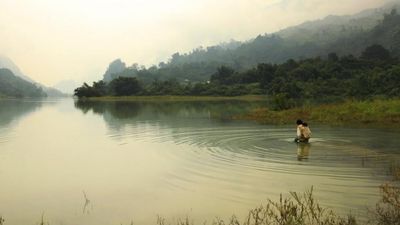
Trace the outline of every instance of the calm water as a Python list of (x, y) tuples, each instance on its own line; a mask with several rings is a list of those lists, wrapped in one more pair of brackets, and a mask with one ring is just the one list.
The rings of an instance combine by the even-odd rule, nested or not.
[(128, 224), (133, 220), (135, 224), (155, 224), (158, 214), (171, 220), (188, 215), (196, 221), (211, 220), (217, 216), (225, 219), (234, 213), (241, 218), (252, 208), (266, 202), (267, 198), (278, 199), (280, 193), (286, 194), (290, 191), (303, 191), (314, 185), (316, 195), (322, 204), (341, 212), (351, 211), (355, 214), (364, 213), (367, 206), (373, 206), (379, 197), (378, 186), (390, 178), (389, 168), (400, 156), (400, 129), (335, 128), (310, 124), (313, 134), (312, 144), (298, 147), (292, 140), (295, 133), (295, 126), (269, 126), (246, 122), (229, 120), (229, 116), (254, 107), (261, 103), (224, 102), (168, 103), (130, 103), (118, 102), (96, 103), (79, 103), (69, 100), (50, 100), (0, 101), (0, 215), (4, 216), (7, 225), (36, 224), (43, 214), (50, 224), (77, 225)]

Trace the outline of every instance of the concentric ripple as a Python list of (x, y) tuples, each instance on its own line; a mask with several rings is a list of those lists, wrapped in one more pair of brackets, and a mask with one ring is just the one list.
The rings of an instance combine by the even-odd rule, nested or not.
[[(142, 141), (156, 143), (176, 145), (177, 149), (172, 150), (160, 149), (156, 151), (158, 155), (166, 160), (175, 164), (174, 169), (165, 171), (164, 182), (171, 188), (192, 191), (206, 190), (217, 198), (250, 204), (259, 201), (260, 196), (266, 197), (277, 196), (286, 190), (301, 190), (314, 185), (324, 193), (326, 205), (338, 208), (365, 208), (365, 202), (359, 199), (377, 199), (376, 187), (387, 177), (387, 168), (389, 156), (393, 156), (393, 146), (382, 146), (378, 149), (374, 147), (374, 140), (368, 139), (371, 135), (380, 136), (385, 134), (369, 130), (333, 129), (325, 127), (313, 127), (314, 137), (309, 144), (300, 145), (293, 142), (294, 128), (289, 126), (263, 126), (251, 124), (239, 123), (217, 124), (205, 121), (195, 126), (190, 122), (178, 124), (169, 124), (164, 121), (136, 122), (126, 127), (123, 132), (117, 131), (110, 136), (126, 141)], [(343, 199), (336, 196), (348, 196)]]

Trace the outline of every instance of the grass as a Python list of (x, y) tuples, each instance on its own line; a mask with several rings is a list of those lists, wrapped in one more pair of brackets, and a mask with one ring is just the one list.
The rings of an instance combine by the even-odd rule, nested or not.
[(227, 96), (113, 96), (95, 97), (85, 98), (81, 100), (83, 100), (88, 99), (86, 100), (107, 101), (224, 101), (229, 100), (252, 101), (264, 101), (268, 98), (266, 96), (256, 95), (247, 95), (245, 96), (235, 96), (231, 97)]
[(298, 107), (290, 109), (277, 111), (266, 108), (259, 108), (245, 115), (237, 116), (238, 119), (244, 119), (255, 120), (262, 123), (275, 124), (291, 124), (299, 118), (309, 121), (332, 124), (372, 124), (393, 125), (397, 126), (400, 122), (400, 99), (392, 99), (390, 100), (355, 101), (350, 100), (343, 103), (331, 104), (327, 104), (316, 106), (308, 106)]
[[(337, 215), (331, 210), (321, 207), (315, 200), (313, 193), (313, 189), (301, 194), (292, 191), (287, 199), (280, 196), (280, 200), (276, 202), (268, 200), (266, 204), (253, 209), (249, 211), (245, 219), (241, 222), (236, 216), (232, 216), (227, 222), (218, 218), (211, 223), (214, 225), (277, 225), (334, 225), (351, 225), (356, 224), (356, 220), (353, 216), (343, 217)], [(190, 225), (188, 218), (182, 221), (178, 221), (177, 225)], [(158, 225), (166, 225), (164, 219), (163, 223), (158, 223)]]
[[(350, 214), (344, 217), (338, 215), (333, 211), (327, 208), (321, 207), (313, 195), (313, 187), (309, 190), (301, 194), (294, 192), (290, 192), (290, 196), (286, 198), (280, 197), (279, 201), (268, 200), (266, 204), (250, 210), (245, 219), (241, 222), (235, 215), (226, 221), (216, 218), (211, 225), (353, 225), (360, 224), (355, 217)], [(400, 187), (390, 184), (385, 184), (380, 187), (382, 195), (382, 199), (377, 203), (375, 208), (368, 213), (369, 217), (364, 219), (365, 223), (371, 225), (400, 225)], [(195, 225), (189, 218), (176, 221), (176, 225)], [(158, 217), (157, 221), (157, 225), (171, 225), (163, 218)]]
[[(381, 199), (377, 202), (376, 206), (368, 211), (368, 217), (361, 220), (366, 222), (360, 223), (356, 217), (350, 214), (346, 216), (340, 216), (331, 209), (321, 206), (313, 194), (313, 188), (302, 193), (290, 192), (289, 197), (283, 198), (281, 193), (279, 200), (275, 201), (268, 199), (265, 204), (250, 210), (245, 218), (241, 221), (234, 215), (227, 220), (216, 218), (210, 223), (213, 225), (355, 225), (359, 224), (378, 225), (400, 225), (400, 187), (394, 183), (386, 183), (380, 187), (381, 195)], [(158, 225), (195, 225), (195, 222), (188, 217), (177, 220), (171, 224), (165, 218), (158, 216), (156, 223)], [(44, 215), (42, 214), (39, 225), (49, 225), (50, 223), (44, 219)], [(4, 218), (0, 215), (0, 225), (6, 225)], [(206, 225), (208, 223), (203, 221), (202, 225)], [(135, 224), (132, 221), (130, 225)]]
[(375, 209), (371, 211), (371, 215), (370, 223), (380, 225), (400, 225), (400, 188), (389, 184), (385, 184), (380, 187), (382, 194), (382, 199), (376, 204)]
[[(241, 222), (236, 216), (232, 216), (229, 220), (224, 220), (217, 218), (210, 224), (215, 225), (352, 225), (361, 224), (356, 217), (350, 214), (344, 217), (340, 216), (330, 209), (322, 207), (318, 202), (313, 195), (313, 187), (311, 189), (301, 194), (294, 192), (290, 192), (290, 196), (286, 198), (280, 197), (279, 201), (268, 200), (266, 204), (255, 208), (249, 211), (245, 219)], [(380, 187), (382, 195), (382, 199), (377, 203), (375, 208), (368, 213), (368, 218), (364, 218), (365, 224), (374, 225), (400, 225), (400, 187), (390, 184), (385, 184)], [(180, 225), (192, 225), (196, 224), (187, 217), (178, 221), (173, 224)], [(165, 218), (157, 217), (157, 225), (172, 225), (167, 223)], [(201, 223), (204, 225), (207, 223)]]

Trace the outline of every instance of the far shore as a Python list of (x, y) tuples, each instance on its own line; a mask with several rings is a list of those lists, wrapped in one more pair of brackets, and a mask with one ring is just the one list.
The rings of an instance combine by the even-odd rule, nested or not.
[[(292, 124), (295, 120), (300, 118), (309, 122), (333, 125), (369, 125), (387, 127), (399, 127), (400, 123), (400, 99), (394, 99), (364, 100), (348, 100), (344, 102), (316, 105), (306, 105), (289, 109), (281, 110), (273, 110), (269, 108), (259, 108), (245, 114), (233, 116), (233, 119), (240, 120), (250, 120), (265, 124)], [(262, 95), (247, 95), (245, 96), (154, 96), (110, 96), (83, 98), (79, 101), (116, 101), (137, 102), (146, 101), (175, 102), (218, 101), (269, 101), (268, 96)]]
[(226, 101), (230, 100), (247, 101), (266, 101), (269, 97), (262, 95), (247, 95), (243, 96), (189, 96), (112, 96), (92, 97), (79, 99), (85, 101), (85, 100), (94, 101)]

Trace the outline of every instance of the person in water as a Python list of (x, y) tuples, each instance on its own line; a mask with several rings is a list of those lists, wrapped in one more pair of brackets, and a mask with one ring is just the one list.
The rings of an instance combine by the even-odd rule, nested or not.
[(301, 131), (301, 135), (300, 139), (303, 143), (304, 142), (308, 143), (310, 138), (311, 138), (311, 131), (306, 122), (303, 122)]
[(298, 142), (308, 143), (308, 142), (311, 137), (311, 132), (310, 128), (309, 128), (307, 123), (302, 121), (303, 120), (298, 119), (296, 122), (297, 126), (297, 135), (295, 139), (295, 142), (300, 143)]
[(296, 137), (294, 141), (296, 142), (300, 142), (299, 141), (301, 137), (301, 132), (303, 121), (300, 119), (299, 118), (296, 122), (297, 127), (296, 136)]

